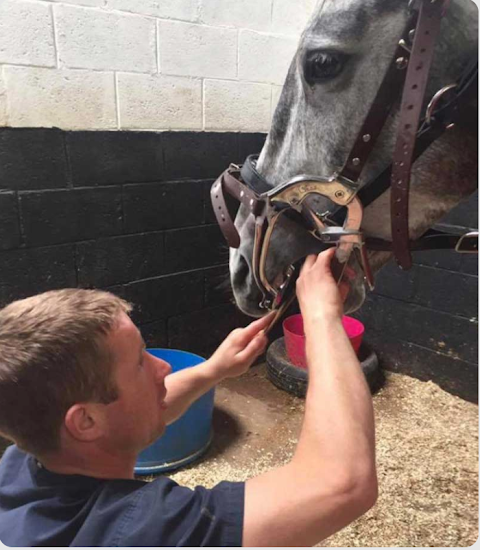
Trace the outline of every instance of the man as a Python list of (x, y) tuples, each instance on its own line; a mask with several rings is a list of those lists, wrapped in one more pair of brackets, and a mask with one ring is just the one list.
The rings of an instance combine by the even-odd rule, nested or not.
[(269, 315), (231, 333), (210, 359), (196, 367), (172, 375), (169, 364), (147, 353), (140, 333), (128, 316), (130, 306), (110, 293), (73, 289), (50, 292), (13, 303), (0, 311), (0, 433), (17, 444), (8, 448), (0, 464), (0, 541), (11, 546), (300, 546), (317, 544), (361, 515), (375, 503), (377, 491), (375, 466), (373, 414), (370, 394), (356, 356), (342, 327), (342, 298), (329, 268), (333, 250), (307, 258), (297, 284), (297, 294), (305, 323), (309, 380), (303, 428), (291, 463), (242, 483), (223, 482), (210, 490), (199, 487), (192, 491), (162, 476), (149, 484), (132, 477), (137, 454), (161, 435), (166, 425), (180, 416), (194, 400), (225, 378), (243, 374), (266, 346), (265, 328), (271, 319)]

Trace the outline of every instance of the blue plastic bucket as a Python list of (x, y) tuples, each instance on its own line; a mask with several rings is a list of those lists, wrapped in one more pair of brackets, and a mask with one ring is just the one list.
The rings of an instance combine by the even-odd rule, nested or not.
[[(143, 451), (139, 456), (134, 470), (136, 475), (144, 475), (155, 474), (175, 469), (190, 463), (202, 455), (207, 449), (212, 439), (212, 417), (214, 402), (214, 388), (193, 403), (184, 415), (172, 424), (167, 427), (165, 433), (155, 442)], [(146, 350), (151, 354), (168, 362), (172, 368), (173, 373), (202, 363), (205, 359), (192, 353), (176, 350), (155, 348)]]

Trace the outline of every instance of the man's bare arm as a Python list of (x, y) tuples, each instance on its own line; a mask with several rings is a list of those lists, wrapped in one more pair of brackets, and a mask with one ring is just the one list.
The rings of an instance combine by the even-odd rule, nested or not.
[(309, 367), (309, 383), (304, 421), (296, 452), (288, 465), (247, 481), (243, 546), (303, 546), (314, 545), (342, 528), (367, 511), (375, 503), (377, 492), (375, 461), (374, 420), (370, 393), (359, 363), (341, 324), (342, 306), (339, 292), (329, 269), (332, 251), (316, 257), (308, 257), (296, 288), (304, 318), (307, 341), (307, 359)]

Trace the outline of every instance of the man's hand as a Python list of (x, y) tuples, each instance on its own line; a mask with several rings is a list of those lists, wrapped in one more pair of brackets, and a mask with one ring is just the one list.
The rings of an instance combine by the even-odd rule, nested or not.
[(229, 378), (238, 376), (246, 372), (258, 356), (264, 351), (268, 341), (266, 336), (264, 330), (273, 319), (274, 312), (271, 313), (253, 322), (246, 327), (233, 330), (227, 337), (208, 361), (211, 367), (219, 378)]
[[(317, 255), (312, 255), (308, 256), (304, 263), (299, 277), (296, 284), (297, 296), (304, 319), (306, 322), (314, 320), (318, 316), (330, 318), (341, 318), (343, 314), (343, 303), (349, 290), (348, 284), (342, 281), (338, 287), (332, 274), (330, 265), (335, 253), (335, 249), (331, 248)], [(348, 267), (346, 270), (348, 276)]]
[(166, 377), (165, 382), (167, 393), (166, 397), (167, 409), (165, 416), (166, 423), (170, 424), (182, 416), (193, 402), (226, 378), (235, 377), (245, 373), (253, 362), (265, 349), (267, 341), (264, 331), (273, 318), (273, 313), (253, 322), (245, 328), (232, 331), (227, 337), (210, 359), (194, 367), (183, 369)]

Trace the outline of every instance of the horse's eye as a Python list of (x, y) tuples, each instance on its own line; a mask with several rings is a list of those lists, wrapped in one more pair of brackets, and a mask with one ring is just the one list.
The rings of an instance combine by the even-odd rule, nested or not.
[(305, 63), (305, 77), (308, 83), (312, 84), (325, 81), (333, 78), (339, 75), (343, 68), (345, 61), (345, 55), (338, 52), (318, 51), (308, 53)]

